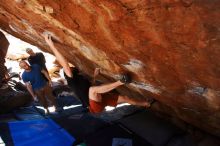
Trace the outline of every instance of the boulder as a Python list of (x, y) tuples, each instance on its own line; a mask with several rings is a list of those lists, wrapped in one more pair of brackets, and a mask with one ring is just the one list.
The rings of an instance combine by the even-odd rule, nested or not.
[(134, 82), (119, 89), (120, 92), (134, 98), (141, 98), (152, 97), (158, 101), (162, 106), (155, 109), (177, 117), (214, 135), (220, 136), (220, 46), (220, 0), (122, 0), (74, 0), (70, 1), (66, 0), (2, 0), (0, 4), (0, 28), (13, 35), (27, 42), (40, 47), (43, 51), (51, 52), (43, 39), (42, 34), (47, 33), (51, 34), (55, 40), (55, 44), (62, 54), (66, 57), (68, 61), (76, 66), (86, 74), (91, 76), (95, 67), (99, 67), (104, 69), (103, 81), (108, 82), (116, 79), (120, 73), (129, 72), (132, 76)]

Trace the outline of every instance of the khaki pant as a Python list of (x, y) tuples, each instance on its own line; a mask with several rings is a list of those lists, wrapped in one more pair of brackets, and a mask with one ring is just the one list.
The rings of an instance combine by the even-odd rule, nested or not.
[(43, 107), (47, 109), (49, 105), (47, 99), (48, 98), (52, 103), (52, 105), (56, 106), (56, 103), (55, 98), (52, 93), (52, 89), (47, 83), (44, 87), (38, 90), (35, 90), (35, 92), (39, 100), (39, 101), (43, 106)]

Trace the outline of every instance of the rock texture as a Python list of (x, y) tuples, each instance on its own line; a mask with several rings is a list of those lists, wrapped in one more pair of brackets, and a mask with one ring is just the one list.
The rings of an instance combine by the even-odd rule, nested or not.
[(1, 84), (5, 77), (6, 72), (5, 65), (5, 61), (4, 59), (7, 53), (8, 48), (9, 46), (9, 42), (5, 36), (3, 32), (0, 31), (0, 58), (1, 56), (0, 61), (0, 70), (1, 68), (0, 75), (0, 86), (3, 84)]
[(133, 78), (133, 82), (125, 88), (120, 89), (121, 92), (135, 98), (144, 98), (150, 96), (162, 103), (154, 109), (162, 111), (178, 117), (185, 121), (213, 134), (220, 136), (220, 31), (220, 0), (61, 0), (1, 0), (0, 7), (0, 28), (23, 40), (40, 47), (45, 50), (50, 52), (41, 35), (43, 33), (48, 33), (52, 34), (56, 41), (56, 45), (69, 61), (78, 67), (86, 74), (91, 75), (95, 67), (100, 67), (104, 69), (103, 81), (116, 79), (119, 74), (123, 72), (130, 72)]

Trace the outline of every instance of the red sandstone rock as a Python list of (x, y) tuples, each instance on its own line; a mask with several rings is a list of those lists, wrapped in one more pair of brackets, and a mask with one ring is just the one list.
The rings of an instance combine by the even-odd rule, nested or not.
[(121, 91), (131, 96), (140, 97), (144, 97), (151, 96), (166, 106), (170, 107), (170, 110), (160, 109), (178, 117), (185, 121), (203, 129), (220, 137), (220, 47), (220, 0), (162, 0), (158, 1), (146, 0), (74, 0), (70, 1), (66, 0), (59, 1), (49, 0), (2, 0), (0, 4), (0, 28), (23, 40), (38, 46), (43, 49), (49, 51), (41, 34), (44, 32), (51, 33), (57, 41), (56, 45), (69, 61), (78, 67), (84, 72), (91, 76), (95, 67), (100, 67), (105, 69), (106, 77), (115, 78), (119, 73), (127, 71), (132, 73), (134, 82), (128, 86), (129, 90), (121, 89)]
[[(0, 31), (0, 57), (3, 57), (0, 59), (1, 61), (0, 62), (0, 66), (6, 66), (4, 64), (5, 62), (3, 58), (5, 58), (5, 56), (6, 56), (9, 45), (9, 42), (5, 36), (3, 32)], [(1, 78), (5, 76), (5, 72), (4, 71), (0, 71), (0, 75), (1, 79), (0, 77), (0, 83), (3, 79), (4, 78)], [(1, 68), (2, 70), (2, 67)]]

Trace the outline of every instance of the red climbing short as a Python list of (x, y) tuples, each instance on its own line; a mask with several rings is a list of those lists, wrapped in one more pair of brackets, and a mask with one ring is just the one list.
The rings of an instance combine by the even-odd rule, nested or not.
[(89, 102), (90, 105), (89, 109), (91, 113), (99, 113), (103, 111), (106, 105), (107, 106), (115, 106), (113, 107), (117, 106), (117, 102), (118, 100), (119, 94), (115, 93), (108, 93), (100, 95), (102, 96), (102, 102), (98, 102), (90, 99)]

